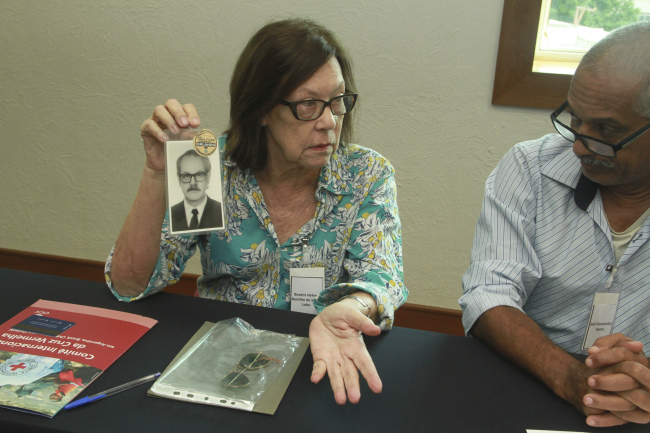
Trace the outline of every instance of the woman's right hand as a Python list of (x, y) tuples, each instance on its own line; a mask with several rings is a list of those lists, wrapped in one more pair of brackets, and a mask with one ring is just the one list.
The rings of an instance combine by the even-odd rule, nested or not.
[(181, 128), (192, 127), (196, 128), (200, 126), (200, 119), (197, 111), (193, 104), (190, 103), (181, 105), (176, 99), (170, 99), (164, 105), (160, 105), (155, 108), (151, 117), (143, 122), (141, 126), (141, 134), (146, 155), (146, 167), (161, 174), (165, 169), (164, 142), (170, 138), (163, 131), (167, 129), (175, 133), (179, 133)]

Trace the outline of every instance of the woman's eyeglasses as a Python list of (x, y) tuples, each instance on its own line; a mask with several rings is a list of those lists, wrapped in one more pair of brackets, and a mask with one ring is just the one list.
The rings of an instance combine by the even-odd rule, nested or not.
[(280, 103), (289, 107), (296, 119), (303, 121), (315, 120), (321, 116), (327, 106), (330, 106), (332, 113), (337, 116), (344, 115), (352, 110), (356, 102), (358, 96), (355, 92), (338, 96), (328, 101), (313, 99), (291, 102), (282, 99)]
[(267, 366), (272, 361), (280, 363), (278, 359), (271, 358), (259, 352), (260, 353), (250, 353), (242, 357), (237, 364), (221, 381), (224, 386), (232, 388), (239, 388), (248, 386), (250, 384), (250, 380), (243, 373), (247, 370), (256, 370)]

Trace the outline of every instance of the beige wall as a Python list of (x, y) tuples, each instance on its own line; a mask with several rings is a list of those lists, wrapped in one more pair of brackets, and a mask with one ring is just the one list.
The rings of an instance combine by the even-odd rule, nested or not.
[[(0, 0), (0, 167), (3, 179), (0, 197), (0, 247), (97, 260), (105, 260), (138, 187), (143, 157), (138, 127), (156, 105), (171, 97), (193, 102), (200, 110), (205, 127), (223, 131), (227, 123), (229, 77), (237, 56), (252, 33), (268, 20), (293, 16), (311, 16), (335, 31), (347, 46), (354, 60), (360, 100), (356, 142), (379, 150), (397, 169), (398, 197), (403, 228), (405, 281), (411, 292), (409, 302), (457, 309), (461, 277), (467, 266), (475, 222), (480, 206), (484, 181), (495, 164), (513, 143), (552, 132), (547, 111), (490, 105), (503, 1), (383, 0), (273, 1), (253, 0), (174, 1)], [(198, 259), (189, 271), (199, 273)]]

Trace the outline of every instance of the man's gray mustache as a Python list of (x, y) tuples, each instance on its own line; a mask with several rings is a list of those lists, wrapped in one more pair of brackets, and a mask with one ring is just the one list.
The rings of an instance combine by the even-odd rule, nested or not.
[(609, 160), (598, 159), (594, 156), (590, 155), (586, 155), (579, 158), (585, 164), (603, 168), (614, 168), (615, 166), (614, 162)]

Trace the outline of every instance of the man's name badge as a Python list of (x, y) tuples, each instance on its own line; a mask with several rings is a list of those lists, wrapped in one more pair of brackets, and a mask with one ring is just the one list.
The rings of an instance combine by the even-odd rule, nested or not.
[(610, 335), (613, 327), (620, 294), (618, 293), (596, 293), (594, 299), (587, 329), (583, 342), (582, 350), (586, 350), (593, 346), (595, 340), (603, 336)]
[(206, 157), (212, 155), (217, 149), (217, 138), (215, 134), (211, 131), (207, 129), (204, 129), (197, 132), (193, 139), (193, 143), (195, 151), (200, 155)]
[(324, 267), (317, 267), (313, 268), (290, 268), (291, 297), (291, 311), (294, 311), (313, 314), (318, 314), (312, 302), (317, 298), (318, 294), (324, 290)]

